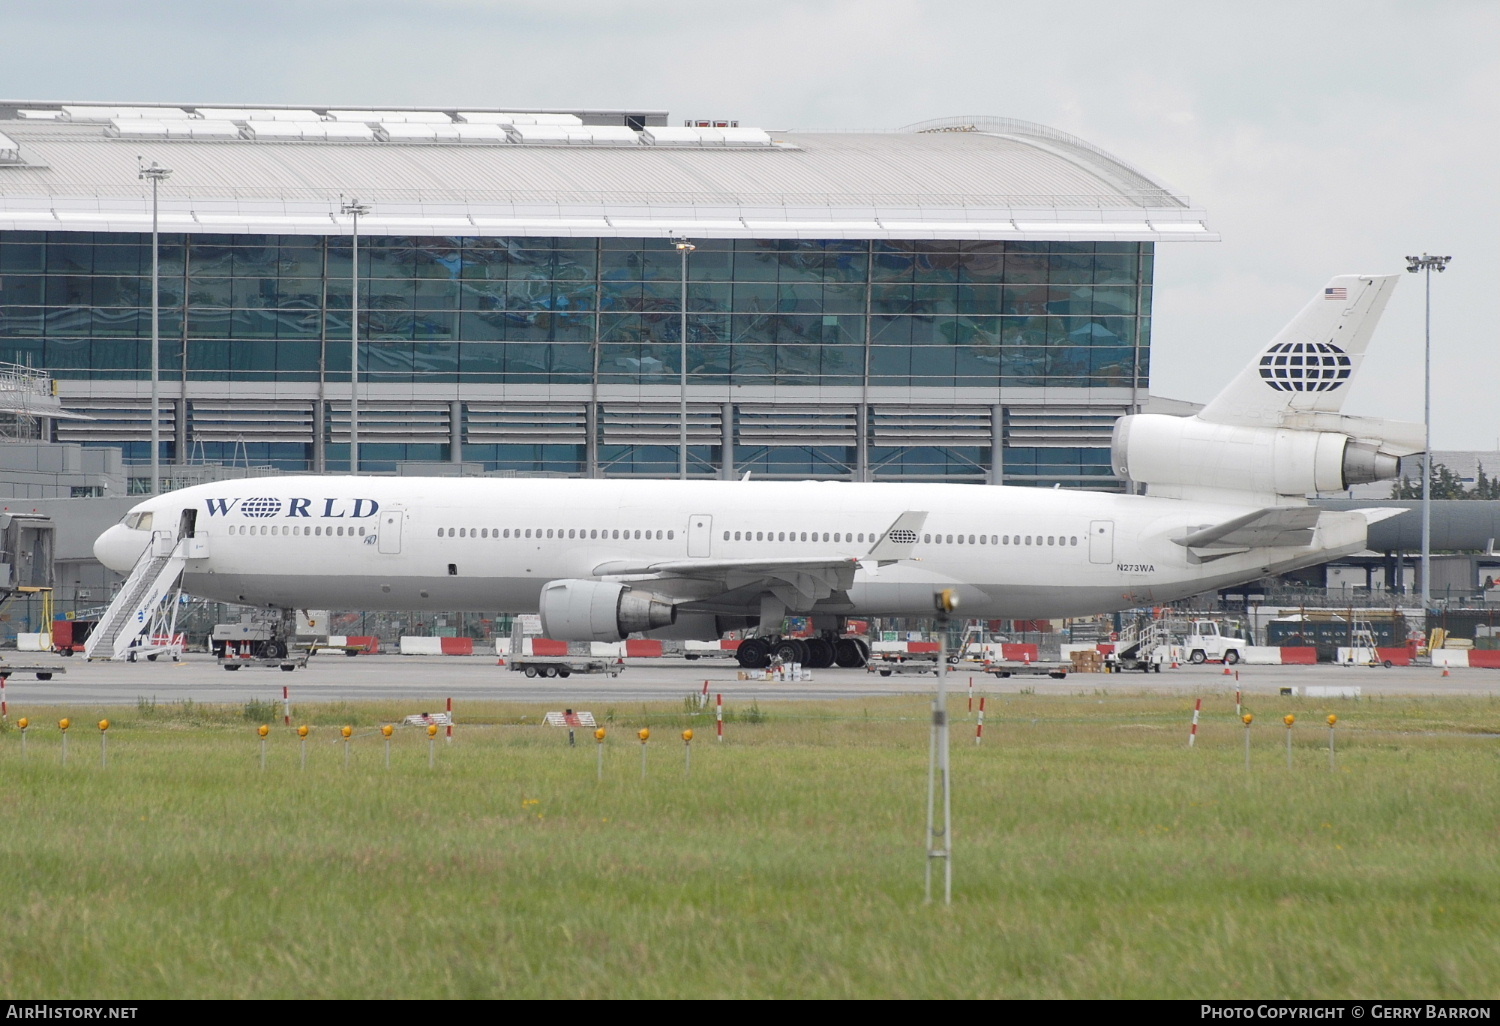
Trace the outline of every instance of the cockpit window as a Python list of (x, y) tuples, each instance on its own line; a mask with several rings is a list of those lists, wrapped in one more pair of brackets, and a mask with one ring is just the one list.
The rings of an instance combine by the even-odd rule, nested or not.
[(153, 514), (149, 512), (136, 512), (125, 516), (124, 525), (129, 529), (147, 531), (151, 530)]

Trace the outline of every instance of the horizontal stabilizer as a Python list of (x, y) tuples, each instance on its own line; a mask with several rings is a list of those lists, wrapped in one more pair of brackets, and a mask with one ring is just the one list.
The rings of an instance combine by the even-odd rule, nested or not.
[(1348, 512), (1356, 513), (1365, 518), (1367, 524), (1373, 524), (1413, 511), (1406, 507), (1376, 507), (1350, 510)]
[(1310, 545), (1321, 511), (1314, 506), (1267, 507), (1216, 525), (1199, 528), (1177, 542), (1190, 549), (1238, 549)]

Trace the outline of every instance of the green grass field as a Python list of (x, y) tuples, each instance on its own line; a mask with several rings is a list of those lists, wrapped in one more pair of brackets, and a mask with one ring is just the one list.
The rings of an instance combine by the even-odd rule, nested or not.
[[(992, 699), (982, 748), (961, 696), (953, 708), (954, 905), (922, 905), (928, 712), (922, 697), (732, 707), (726, 745), (714, 743), (711, 719), (666, 706), (611, 709), (603, 784), (590, 736), (569, 750), (563, 731), (537, 726), (541, 707), (461, 706), (457, 738), (429, 769), (426, 735), (398, 731), (387, 771), (377, 725), (415, 709), (379, 703), (297, 710), (314, 727), (303, 772), (295, 735), (279, 726), (279, 709), (151, 705), (116, 710), (14, 708), (0, 741), (5, 800), (0, 826), (0, 987), (6, 997), (230, 998), (513, 997), (1490, 997), (1500, 991), (1499, 703), (1487, 700), (1257, 701), (1250, 775), (1231, 696), (1208, 697), (1197, 749), (1186, 749), (1190, 699), (1101, 694)], [(1338, 712), (1338, 770), (1330, 773), (1324, 715)], [(58, 715), (72, 716), (67, 766), (59, 763)], [(99, 715), (111, 715), (108, 767), (100, 769)], [(1298, 714), (1290, 772), (1280, 716)], [(635, 729), (653, 727), (644, 782)], [(696, 728), (688, 780), (678, 731)], [(272, 723), (265, 773), (254, 729)], [(347, 770), (337, 727), (356, 726)], [(24, 762), (14, 720), (32, 717)]]

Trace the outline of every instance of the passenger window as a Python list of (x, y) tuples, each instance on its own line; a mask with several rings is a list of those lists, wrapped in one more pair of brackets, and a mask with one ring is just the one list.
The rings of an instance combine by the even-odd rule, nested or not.
[(358, 530), (358, 535), (362, 537), (365, 536), (366, 528), (360, 527)]
[(462, 538), (466, 537), (467, 535), (466, 529), (459, 529), (459, 537)]
[(931, 537), (930, 533), (928, 534), (924, 534), (923, 539), (924, 543), (931, 543)]
[(1030, 546), (1032, 543), (1032, 536), (1027, 535), (1029, 536), (1025, 536), (1025, 545)]
[(675, 536), (675, 531), (669, 529), (667, 533), (667, 540), (673, 540)]
[(983, 545), (987, 543), (987, 536), (981, 535), (979, 537), (979, 544)]

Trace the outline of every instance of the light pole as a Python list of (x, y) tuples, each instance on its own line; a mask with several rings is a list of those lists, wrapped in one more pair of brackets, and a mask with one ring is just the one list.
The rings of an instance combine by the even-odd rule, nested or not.
[(149, 166), (138, 166), (138, 179), (148, 179), (152, 186), (152, 261), (151, 284), (151, 420), (150, 433), (151, 457), (151, 494), (158, 494), (160, 490), (160, 431), (159, 418), (160, 396), (159, 321), (159, 246), (158, 223), (158, 189), (160, 182), (171, 175), (171, 169), (160, 166), (153, 160)]
[(1430, 571), (1431, 557), (1431, 479), (1432, 466), (1431, 445), (1431, 272), (1435, 270), (1442, 273), (1452, 256), (1430, 256), (1424, 253), (1420, 256), (1406, 256), (1409, 273), (1425, 272), (1424, 389), (1424, 436), (1422, 510), (1422, 552), (1421, 556), (1422, 602), (1424, 623), (1431, 605)]
[(357, 474), (359, 469), (358, 402), (358, 362), (359, 358), (358, 305), (358, 235), (359, 216), (370, 213), (371, 208), (367, 205), (360, 205), (358, 198), (341, 203), (341, 213), (352, 216), (351, 285), (351, 385), (350, 408), (350, 474)]
[(685, 238), (680, 238), (674, 241), (681, 258), (680, 346), (680, 366), (679, 370), (680, 388), (679, 474), (679, 479), (686, 480), (688, 476), (687, 386), (688, 339), (687, 322), (688, 303), (687, 280), (687, 257), (696, 247)]

